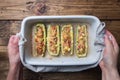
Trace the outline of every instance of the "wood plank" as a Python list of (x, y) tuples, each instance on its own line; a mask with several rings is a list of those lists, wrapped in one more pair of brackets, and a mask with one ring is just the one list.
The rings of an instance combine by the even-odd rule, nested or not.
[(10, 28), (10, 37), (12, 35), (16, 35), (16, 33), (19, 33), (21, 28), (21, 21), (10, 21), (10, 25), (11, 23)]
[(113, 34), (116, 39), (118, 44), (120, 44), (120, 36), (119, 38), (120, 30), (120, 21), (105, 21), (106, 25), (106, 29), (107, 29)]
[[(8, 42), (10, 35), (12, 35), (18, 33), (20, 31), (21, 25), (20, 27), (21, 21), (0, 21), (0, 46), (5, 46), (9, 43)], [(106, 24), (106, 28), (113, 33), (113, 34), (117, 40), (118, 44), (120, 44), (120, 36), (119, 38), (120, 30), (120, 23), (119, 25), (120, 21), (104, 21)]]
[(20, 26), (21, 22), (22, 21), (0, 21), (0, 46), (6, 46), (8, 43), (9, 37), (12, 35), (14, 35), (20, 31), (21, 24)]
[(9, 37), (10, 31), (9, 32), (10, 28), (10, 21), (0, 21), (0, 45), (4, 46), (7, 45)]
[[(4, 0), (6, 1), (1, 1), (0, 4), (0, 20), (6, 20), (10, 19), (17, 20), (21, 20), (25, 17), (35, 15), (94, 15), (100, 18), (101, 19), (120, 19), (120, 1), (118, 0), (104, 0), (106, 1), (102, 0), (81, 0), (83, 1), (77, 0), (72, 1), (74, 0), (44, 0), (46, 1), (42, 0), (23, 0), (19, 1), (13, 0)], [(44, 5), (42, 8), (40, 7), (41, 3)]]
[(27, 69), (24, 70), (23, 75), (24, 78), (22, 79), (27, 80), (81, 80), (79, 79), (84, 80), (101, 80), (101, 72), (99, 68), (99, 67), (92, 69), (80, 72), (76, 72), (62, 73), (64, 72), (58, 73), (57, 72), (51, 73), (52, 72), (46, 73), (36, 73), (31, 71)]
[[(120, 36), (119, 38), (120, 30), (120, 7), (120, 0), (19, 0), (21, 1), (15, 0), (0, 0), (0, 73), (0, 80), (6, 80), (7, 75), (9, 66), (8, 58), (7, 53), (7, 47), (8, 41), (10, 36), (19, 32), (21, 27), (20, 28), (21, 21), (13, 21), (16, 20), (21, 20), (25, 17), (28, 16), (37, 15), (41, 16), (42, 15), (82, 15), (80, 14), (94, 15), (98, 17), (103, 20), (106, 24), (106, 29), (110, 30), (113, 34), (117, 40), (117, 41), (120, 45)], [(36, 73), (29, 70), (25, 68), (23, 74), (24, 80), (80, 80), (78, 79), (87, 80), (101, 80), (101, 72), (99, 68), (99, 67), (91, 69), (85, 71), (72, 73)], [(118, 64), (118, 69), (120, 73), (120, 53), (119, 55)], [(42, 2), (43, 6), (42, 9), (40, 6)], [(11, 20), (9, 21), (2, 21), (4, 20)]]
[[(35, 80), (33, 79), (40, 80), (64, 80), (68, 79), (66, 80), (71, 80), (75, 79), (77, 80), (81, 79), (86, 80), (101, 80), (101, 72), (98, 67), (96, 68), (80, 72), (70, 73), (35, 73), (25, 68), (24, 67), (23, 77), (24, 75), (24, 80)], [(8, 64), (7, 49), (8, 40), (10, 36), (10, 35), (15, 34), (20, 31), (20, 27), (21, 21), (0, 21), (0, 41), (1, 39), (0, 44), (0, 73), (1, 71), (0, 76), (2, 80), (6, 80), (6, 78), (8, 70), (9, 62)], [(105, 22), (107, 27), (106, 28), (111, 31), (117, 40), (120, 45), (120, 36), (119, 38), (120, 30), (120, 21), (103, 21)], [(120, 56), (119, 54), (118, 67), (120, 73)]]
[(0, 80), (6, 80), (7, 75), (8, 71), (8, 65), (9, 67), (8, 63), (9, 65), (8, 58), (6, 52), (4, 53), (5, 52), (0, 52)]
[[(81, 79), (86, 80), (101, 80), (101, 72), (99, 68), (99, 67), (91, 69), (84, 71), (80, 72), (68, 73), (56, 73), (58, 72), (53, 73), (49, 72), (50, 73), (36, 73), (29, 70), (25, 68), (24, 67), (23, 73), (23, 77), (24, 79), (22, 80), (77, 80)], [(0, 76), (2, 80), (6, 80), (6, 78), (9, 66), (7, 54), (6, 56), (6, 53), (0, 53), (0, 73), (1, 71)], [(119, 69), (120, 72), (120, 66), (118, 67)]]
[(7, 52), (7, 46), (0, 46), (0, 52)]

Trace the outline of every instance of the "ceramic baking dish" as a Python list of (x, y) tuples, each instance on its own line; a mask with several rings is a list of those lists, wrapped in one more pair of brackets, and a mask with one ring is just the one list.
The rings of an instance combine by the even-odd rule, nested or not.
[[(84, 15), (78, 16), (75, 15), (71, 16), (34, 16), (28, 17), (24, 19), (23, 19), (21, 27), (20, 36), (21, 34), (20, 45), (21, 46), (23, 46), (19, 48), (20, 52), (20, 54), (22, 54), (21, 52), (24, 52), (22, 57), (24, 57), (24, 59), (27, 64), (33, 65), (37, 65), (54, 66), (62, 66), (79, 65), (88, 65), (96, 63), (100, 58), (100, 54), (97, 54), (96, 49), (95, 51), (94, 40), (95, 42), (97, 28), (98, 28), (101, 22), (100, 21), (97, 17), (93, 16), (82, 16)], [(85, 24), (87, 25), (88, 33), (88, 51), (87, 56), (82, 58), (78, 58), (76, 55), (70, 56), (61, 56), (61, 55), (57, 57), (53, 57), (47, 54), (48, 53), (46, 50), (46, 54), (45, 57), (34, 57), (32, 56), (32, 52), (31, 45), (32, 47), (31, 34), (32, 28), (35, 23), (39, 23), (37, 22), (45, 24), (57, 23), (60, 24), (65, 24), (69, 23), (74, 24)], [(75, 27), (74, 25), (73, 27)], [(75, 31), (74, 32), (75, 34)], [(75, 52), (74, 53), (75, 55)]]

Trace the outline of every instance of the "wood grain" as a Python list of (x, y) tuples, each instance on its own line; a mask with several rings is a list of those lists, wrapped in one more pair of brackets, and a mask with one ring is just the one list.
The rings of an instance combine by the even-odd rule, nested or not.
[[(12, 35), (14, 35), (20, 31), (21, 25), (21, 21), (0, 21), (0, 46), (6, 46), (8, 43), (9, 37)], [(119, 25), (120, 21), (108, 21), (100, 20), (106, 23), (106, 29), (107, 29), (111, 32), (112, 32), (116, 39), (118, 43), (119, 45), (120, 43), (120, 36), (119, 38), (120, 30), (120, 23)]]
[[(30, 80), (28, 79), (33, 80), (39, 80), (37, 79), (42, 80), (101, 80), (101, 72), (98, 66), (97, 68), (91, 69), (85, 71), (79, 72), (64, 73), (63, 72), (59, 73), (56, 72), (52, 73), (48, 72), (50, 73), (36, 73), (29, 70), (24, 70), (23, 74), (24, 80)], [(29, 76), (32, 75), (34, 76)], [(96, 74), (97, 73), (99, 74)], [(94, 77), (95, 76), (97, 77)]]
[(120, 33), (120, 21), (105, 21), (106, 25), (106, 29), (107, 29), (114, 35), (116, 39), (118, 44), (120, 44), (120, 39), (119, 35)]
[[(19, 1), (13, 0), (5, 0), (0, 2), (0, 20), (11, 20), (9, 19), (16, 20), (22, 20), (24, 17), (36, 15), (93, 15), (99, 17), (101, 19), (120, 19), (120, 1), (118, 0), (97, 0), (99, 1), (95, 0), (81, 0), (83, 1), (79, 0), (23, 0)], [(39, 3), (42, 4), (46, 5), (42, 8), (39, 7), (41, 6), (35, 6), (35, 4), (37, 4), (38, 2), (38, 5), (40, 4)], [(28, 8), (31, 7), (30, 9)]]
[(7, 75), (8, 71), (8, 62), (9, 64), (7, 54), (6, 52), (0, 52), (0, 80), (6, 80)]
[[(70, 73), (56, 73), (58, 72), (54, 73), (35, 73), (25, 68), (24, 68), (23, 73), (23, 77), (24, 79), (22, 80), (74, 80), (72, 79), (77, 80), (81, 80), (79, 79), (88, 80), (101, 80), (101, 72), (99, 68), (99, 67), (96, 68), (80, 72)], [(9, 39), (10, 35), (12, 35), (18, 33), (20, 31), (21, 25), (20, 27), (21, 21), (14, 21), (10, 20), (12, 21), (0, 21), (0, 76), (2, 80), (6, 80), (6, 78), (8, 70), (9, 65), (8, 63), (7, 50), (7, 46)], [(104, 21), (106, 24), (106, 29), (107, 29), (112, 32), (115, 37), (116, 38), (118, 43), (120, 44), (120, 36), (119, 38), (120, 30), (120, 21), (115, 21), (115, 20), (113, 21), (109, 20), (111, 21), (107, 21), (101, 20)], [(118, 67), (120, 73), (120, 56), (119, 54)]]
[(8, 43), (9, 37), (12, 35), (14, 35), (20, 31), (21, 24), (19, 23), (22, 21), (0, 21), (0, 46), (6, 46)]
[[(101, 20), (102, 21), (106, 23), (106, 29), (108, 29), (115, 37), (120, 47), (120, 36), (119, 38), (120, 30), (120, 0), (19, 0), (0, 0), (0, 80), (6, 80), (7, 75), (9, 66), (9, 62), (7, 52), (7, 47), (9, 39), (11, 35), (14, 35), (20, 31), (21, 25), (21, 20), (26, 17), (28, 16), (39, 15), (37, 16), (50, 15), (93, 15), (99, 17)], [(80, 72), (76, 72), (72, 73), (73, 72), (67, 73), (56, 73), (58, 72), (53, 73), (49, 72), (50, 73), (36, 73), (29, 70), (24, 67), (23, 74), (23, 80), (101, 80), (101, 71), (99, 67)], [(119, 53), (118, 64), (118, 70), (120, 74), (120, 55)]]

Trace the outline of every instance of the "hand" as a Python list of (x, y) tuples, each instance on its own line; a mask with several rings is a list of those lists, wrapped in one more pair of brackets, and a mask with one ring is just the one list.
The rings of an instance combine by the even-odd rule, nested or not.
[(20, 60), (19, 51), (18, 40), (19, 42), (19, 37), (15, 35), (14, 35), (10, 37), (8, 45), (8, 55), (9, 59), (10, 67), (16, 65), (20, 64)]
[(119, 50), (118, 44), (117, 43), (113, 35), (108, 31), (106, 31), (105, 40), (105, 47), (104, 51), (103, 58), (99, 65), (101, 66), (99, 67), (103, 70), (108, 69), (109, 70), (113, 69), (117, 69), (117, 61)]
[(23, 77), (22, 74), (22, 67), (20, 59), (19, 51), (18, 40), (19, 42), (19, 37), (15, 35), (14, 35), (10, 37), (8, 45), (8, 54), (10, 66), (7, 78), (7, 80), (22, 80), (20, 79), (24, 80), (21, 78)]

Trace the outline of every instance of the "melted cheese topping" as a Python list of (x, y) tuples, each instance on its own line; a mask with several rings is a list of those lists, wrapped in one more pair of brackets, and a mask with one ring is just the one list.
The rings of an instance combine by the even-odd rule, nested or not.
[(49, 43), (48, 41), (49, 45), (49, 50), (54, 53), (57, 53), (57, 49), (59, 46), (57, 44), (58, 38), (57, 34), (58, 36), (57, 31), (58, 30), (56, 26), (50, 26), (49, 30), (50, 32), (49, 37), (49, 41), (48, 39)]
[(82, 25), (84, 26), (78, 26), (77, 29), (77, 53), (81, 55), (84, 54), (86, 54), (87, 47), (86, 43), (87, 45), (87, 36), (86, 31), (87, 33), (86, 28), (86, 26)]
[(64, 50), (62, 50), (64, 54), (70, 53), (71, 51), (72, 46), (71, 48), (72, 42), (72, 38), (71, 29), (71, 25), (65, 25), (65, 27), (63, 27), (62, 32), (62, 36), (61, 34), (62, 38), (62, 49)]
[(36, 46), (37, 54), (42, 55), (44, 50), (44, 46), (43, 48), (44, 44), (44, 35), (43, 28), (38, 26), (37, 25), (37, 29), (35, 33), (35, 34), (34, 38), (35, 36), (35, 40)]

